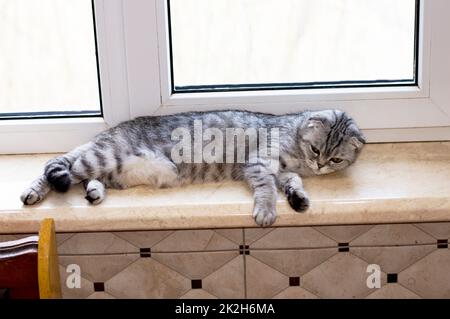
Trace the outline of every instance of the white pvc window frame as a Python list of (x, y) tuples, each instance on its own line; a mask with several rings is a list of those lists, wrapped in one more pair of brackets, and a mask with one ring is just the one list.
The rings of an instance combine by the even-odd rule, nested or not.
[(338, 108), (349, 112), (357, 121), (370, 142), (429, 141), (450, 140), (450, 37), (446, 34), (450, 27), (450, 0), (420, 0), (418, 86), (287, 90), (213, 93), (171, 93), (167, 0), (94, 0), (96, 19), (97, 39), (104, 118), (89, 118), (0, 121), (0, 154), (23, 153), (63, 152), (87, 141), (102, 130), (138, 116), (169, 114), (186, 111), (204, 111), (231, 108), (276, 113), (294, 112), (306, 109)]

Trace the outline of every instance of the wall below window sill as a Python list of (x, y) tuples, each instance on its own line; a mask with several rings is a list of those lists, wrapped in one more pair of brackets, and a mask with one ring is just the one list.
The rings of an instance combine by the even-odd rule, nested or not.
[[(100, 206), (91, 206), (85, 201), (83, 189), (78, 185), (66, 194), (51, 193), (41, 204), (30, 207), (23, 206), (19, 199), (22, 190), (42, 172), (44, 163), (54, 155), (14, 155), (0, 156), (0, 234), (32, 233), (38, 230), (40, 221), (46, 217), (55, 218), (57, 232), (123, 231), (129, 230), (184, 229), (255, 227), (251, 214), (253, 204), (252, 195), (244, 183), (230, 182), (196, 185), (181, 188), (157, 190), (145, 186), (122, 191), (109, 190), (105, 201)], [(374, 144), (366, 146), (357, 163), (346, 171), (331, 175), (305, 179), (305, 187), (311, 197), (311, 207), (306, 213), (300, 214), (292, 211), (281, 193), (277, 204), (278, 216), (275, 226), (295, 226), (433, 222), (450, 221), (450, 142), (426, 143)]]

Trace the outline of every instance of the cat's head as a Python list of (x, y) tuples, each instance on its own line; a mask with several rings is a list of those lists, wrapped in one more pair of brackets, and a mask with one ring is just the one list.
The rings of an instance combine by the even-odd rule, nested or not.
[(300, 130), (300, 147), (305, 156), (306, 162), (310, 169), (317, 175), (328, 174), (346, 168), (354, 162), (365, 143), (365, 139), (363, 135), (352, 118), (351, 118), (344, 112), (336, 110), (327, 110), (325, 111), (311, 112), (302, 126)]

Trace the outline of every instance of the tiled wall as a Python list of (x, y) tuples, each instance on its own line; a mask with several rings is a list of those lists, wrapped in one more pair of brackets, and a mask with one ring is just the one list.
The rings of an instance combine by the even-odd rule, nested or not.
[[(450, 234), (450, 223), (425, 224), (339, 226), (303, 227), (260, 229), (226, 229), (64, 234), (58, 234), (62, 286), (64, 298), (450, 298), (450, 252), (448, 246)], [(71, 264), (79, 265), (82, 273), (81, 288), (69, 289), (66, 285), (66, 267)], [(370, 289), (366, 283), (368, 276), (367, 267), (371, 263), (381, 267), (381, 288)], [(0, 241), (7, 237), (0, 235)]]

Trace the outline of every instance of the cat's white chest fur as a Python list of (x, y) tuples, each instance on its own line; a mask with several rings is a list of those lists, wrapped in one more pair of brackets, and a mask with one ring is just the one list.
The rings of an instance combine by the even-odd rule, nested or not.
[(177, 171), (175, 166), (170, 162), (162, 157), (157, 155), (153, 152), (144, 149), (141, 156), (132, 155), (127, 157), (122, 166), (122, 172), (119, 177), (121, 184), (126, 187), (131, 187), (141, 185), (151, 185), (156, 187), (167, 186), (174, 186), (177, 182)]

